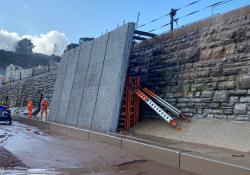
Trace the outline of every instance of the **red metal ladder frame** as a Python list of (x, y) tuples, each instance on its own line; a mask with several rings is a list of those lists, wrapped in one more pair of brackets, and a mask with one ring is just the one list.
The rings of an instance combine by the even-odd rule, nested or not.
[[(139, 121), (139, 102), (140, 98), (135, 94), (136, 89), (140, 87), (140, 77), (136, 76), (137, 77), (133, 77), (129, 76), (127, 79), (126, 83), (125, 92), (125, 97), (126, 101), (125, 108), (125, 124), (124, 129), (127, 130), (132, 126), (137, 124)], [(133, 123), (130, 122), (133, 121)]]

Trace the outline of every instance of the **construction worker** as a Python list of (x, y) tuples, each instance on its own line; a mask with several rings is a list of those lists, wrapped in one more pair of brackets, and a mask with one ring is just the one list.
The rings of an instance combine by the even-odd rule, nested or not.
[(45, 121), (47, 121), (48, 111), (48, 102), (47, 98), (44, 98), (44, 100), (42, 100), (41, 105), (41, 120), (43, 120), (43, 113), (45, 113), (45, 118), (46, 116)]
[(28, 109), (29, 117), (31, 120), (32, 116), (33, 106), (33, 101), (30, 99), (29, 98), (28, 105)]
[(9, 97), (7, 95), (6, 97), (4, 106), (5, 104), (6, 108), (9, 108)]

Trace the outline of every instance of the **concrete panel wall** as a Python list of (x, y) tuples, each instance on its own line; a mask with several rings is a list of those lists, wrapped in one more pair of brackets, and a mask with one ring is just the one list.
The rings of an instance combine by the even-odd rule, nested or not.
[(75, 75), (77, 62), (78, 62), (78, 58), (80, 49), (80, 46), (69, 51), (70, 53), (69, 59), (65, 76), (63, 87), (61, 95), (61, 98), (59, 102), (59, 106), (56, 119), (56, 123), (60, 123), (64, 124), (68, 107), (71, 94), (71, 92)]
[(51, 104), (50, 111), (48, 119), (51, 122), (55, 122), (56, 117), (58, 108), (62, 90), (65, 76), (65, 74), (67, 67), (69, 56), (69, 52), (67, 52), (62, 55), (61, 61), (58, 67), (56, 79), (54, 90), (54, 91)]
[(58, 104), (57, 108), (52, 112), (53, 116), (49, 121), (81, 128), (91, 128), (104, 131), (115, 131), (117, 126), (122, 97), (129, 60), (134, 30), (134, 23), (128, 23), (90, 42), (84, 42), (81, 46), (69, 51), (69, 62), (63, 64), (63, 70), (61, 70), (62, 77), (60, 77), (60, 83), (59, 92), (55, 92), (58, 96), (55, 100)]
[(92, 128), (99, 130), (108, 131), (115, 131), (116, 129), (119, 114), (123, 92), (125, 82), (125, 78), (127, 70), (130, 53), (133, 34), (134, 29), (133, 24), (129, 23), (117, 29), (109, 34), (109, 38), (107, 46), (107, 50), (105, 58), (101, 80), (99, 90), (95, 111), (93, 119)]
[(78, 120), (77, 127), (84, 128), (91, 128), (91, 125), (94, 112), (95, 108), (96, 100), (98, 92), (100, 81), (101, 76), (103, 68), (103, 65), (105, 57), (107, 44), (109, 35), (107, 34), (101, 37), (94, 40), (91, 57), (89, 65), (89, 67), (87, 75), (85, 88), (83, 94)]
[(81, 45), (80, 48), (79, 58), (78, 63), (76, 68), (76, 72), (74, 81), (71, 94), (70, 99), (68, 110), (67, 112), (65, 124), (71, 126), (75, 126), (77, 125), (77, 121), (81, 105), (82, 98), (86, 81), (87, 73), (89, 65), (90, 58), (93, 44), (93, 41), (89, 41), (91, 42), (86, 42)]

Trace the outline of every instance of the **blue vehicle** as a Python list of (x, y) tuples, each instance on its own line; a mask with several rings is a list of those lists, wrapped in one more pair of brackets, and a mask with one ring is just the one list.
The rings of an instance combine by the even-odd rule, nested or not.
[(0, 120), (1, 124), (3, 122), (6, 124), (11, 125), (12, 124), (12, 120), (10, 110), (9, 110), (4, 106), (0, 106)]

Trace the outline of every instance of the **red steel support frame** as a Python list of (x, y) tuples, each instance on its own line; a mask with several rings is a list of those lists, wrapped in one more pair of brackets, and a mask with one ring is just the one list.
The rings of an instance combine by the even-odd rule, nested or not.
[[(136, 76), (137, 77), (132, 77), (131, 76), (127, 77), (125, 92), (126, 103), (125, 104), (125, 124), (124, 129), (127, 130), (133, 125), (137, 124), (139, 121), (139, 105), (140, 99), (136, 94), (136, 89), (140, 88), (140, 77)], [(133, 104), (133, 108), (132, 105), (132, 99), (134, 103)], [(133, 123), (130, 122), (133, 121)]]
[[(134, 99), (135, 97), (134, 104), (134, 125), (138, 123), (139, 121), (139, 104), (140, 100), (139, 96), (136, 95), (134, 91)], [(135, 78), (135, 89), (141, 88), (140, 87), (140, 77), (138, 76), (136, 77)]]
[(131, 90), (130, 85), (131, 87), (131, 82), (132, 78), (130, 77), (127, 78), (126, 87), (126, 105), (125, 109), (126, 107), (125, 116), (125, 128), (126, 130), (130, 128), (131, 124), (130, 120), (131, 122)]

